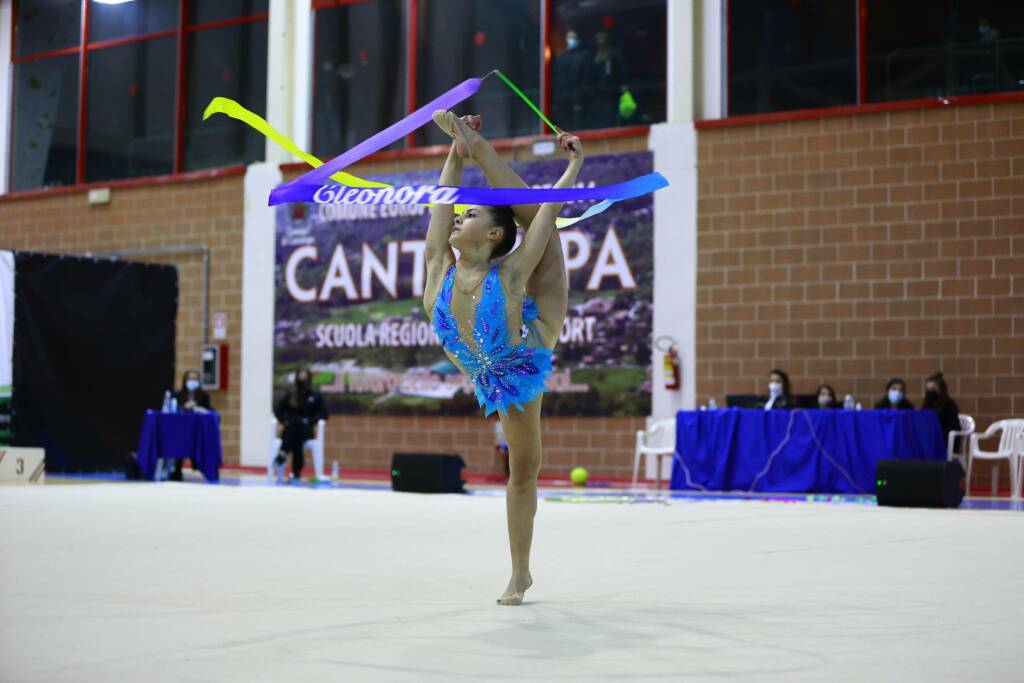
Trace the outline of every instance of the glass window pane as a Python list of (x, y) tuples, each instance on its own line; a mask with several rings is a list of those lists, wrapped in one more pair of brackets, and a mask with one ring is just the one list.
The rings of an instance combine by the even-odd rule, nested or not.
[[(402, 8), (404, 0), (380, 0), (317, 11), (314, 56), (314, 151), (321, 158), (333, 157), (404, 117), (405, 113), (405, 32)], [(401, 140), (392, 147), (401, 148)]]
[(1024, 89), (1024, 4), (999, 0), (973, 0), (969, 4), (956, 0), (906, 0), (899, 3), (872, 3), (867, 17), (868, 63), (868, 99), (877, 101)]
[(612, 0), (600, 0), (585, 3), (560, 0), (555, 3), (551, 39), (551, 113), (554, 124), (567, 130), (646, 124), (666, 120), (667, 45), (665, 0), (638, 0), (628, 3)]
[(188, 0), (188, 24), (202, 24), (256, 14), (267, 13), (269, 9), (269, 0)]
[(184, 135), (184, 171), (225, 166), (262, 160), (265, 152), (265, 137), (247, 126), (227, 117), (218, 116), (202, 121), (202, 114), (211, 99), (219, 95), (233, 99), (262, 116), (266, 112), (267, 45), (267, 21), (260, 21), (189, 33), (187, 49), (188, 95)]
[(16, 4), (15, 26), (16, 54), (21, 56), (76, 46), (80, 43), (81, 27), (81, 0), (19, 0)]
[(856, 1), (850, 0), (792, 2), (788, 0), (729, 0), (729, 115), (736, 115), (856, 104)]
[[(417, 106), (427, 102), (469, 77), (483, 75), (499, 67), (534, 103), (539, 103), (540, 67), (540, 0), (507, 0), (500, 2), (480, 2), (476, 0), (431, 1), (419, 4), (417, 35), (418, 44)], [(489, 138), (538, 133), (539, 119), (497, 76), (485, 81), (477, 95), (459, 105), (457, 113), (479, 113), (483, 118), (483, 131)], [(417, 131), (418, 144), (445, 144), (451, 139), (431, 124)]]
[(86, 167), (86, 181), (137, 177), (171, 172), (173, 167), (174, 109), (175, 80), (167, 69), (176, 62), (176, 37), (168, 37), (148, 41), (90, 51), (88, 67), (88, 105)]
[(178, 0), (147, 0), (143, 2), (131, 2), (112, 4), (96, 0), (90, 2), (89, 35), (90, 43), (157, 32), (176, 28), (178, 23), (179, 7)]
[(13, 191), (74, 183), (76, 158), (79, 60), (78, 54), (15, 64), (14, 71), (13, 142), (11, 152), (11, 187)]

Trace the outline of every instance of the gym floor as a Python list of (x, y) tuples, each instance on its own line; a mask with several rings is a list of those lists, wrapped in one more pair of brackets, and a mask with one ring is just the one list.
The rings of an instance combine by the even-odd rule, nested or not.
[(890, 509), (861, 504), (649, 497), (599, 496), (549, 492), (539, 507), (533, 569), (536, 584), (518, 609), (493, 604), (508, 578), (503, 499), (495, 488), (469, 496), (401, 494), (379, 489), (100, 483), (0, 488), (0, 681), (96, 681), (579, 680), (755, 678), (759, 680), (1018, 680), (1024, 604), (1017, 570), (1024, 558), (1024, 526), (1018, 513), (1007, 511)]

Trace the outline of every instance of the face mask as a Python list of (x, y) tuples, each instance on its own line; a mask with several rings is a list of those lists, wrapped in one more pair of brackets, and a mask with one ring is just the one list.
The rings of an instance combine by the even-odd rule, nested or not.
[(826, 407), (832, 404), (832, 399), (830, 395), (826, 394), (821, 394), (818, 398), (818, 402), (820, 407)]
[(927, 390), (925, 393), (925, 400), (928, 402), (935, 402), (939, 400), (939, 393), (934, 390)]
[(898, 404), (902, 400), (903, 396), (902, 392), (898, 390), (890, 390), (888, 393), (888, 398), (890, 403), (894, 405)]
[(782, 393), (782, 384), (778, 382), (770, 382), (768, 386), (769, 386), (769, 391), (771, 396), (774, 397), (780, 396)]
[(578, 38), (574, 37), (568, 37), (566, 42), (568, 50), (575, 49), (579, 44)]
[(296, 384), (297, 388), (301, 391), (305, 391), (309, 387), (309, 383), (308, 379), (297, 379)]
[(196, 391), (199, 387), (199, 381), (194, 379), (188, 379), (186, 382), (186, 388), (190, 391)]

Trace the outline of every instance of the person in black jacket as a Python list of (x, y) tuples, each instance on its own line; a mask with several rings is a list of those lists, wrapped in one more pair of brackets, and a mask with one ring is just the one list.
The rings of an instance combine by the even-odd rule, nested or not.
[[(183, 375), (181, 389), (175, 394), (178, 404), (179, 411), (193, 412), (198, 409), (208, 411), (212, 410), (212, 407), (209, 394), (201, 388), (198, 373), (194, 370), (188, 370)], [(169, 474), (169, 479), (173, 481), (181, 481), (183, 477), (182, 471), (183, 459), (176, 459), (174, 471)], [(192, 469), (198, 469), (198, 463), (192, 461)]]
[(769, 379), (769, 394), (763, 401), (763, 408), (767, 410), (790, 409), (796, 407), (796, 403), (792, 395), (790, 381), (787, 373), (779, 369), (775, 369), (770, 372)]
[(312, 387), (310, 371), (303, 369), (295, 373), (294, 388), (283, 395), (277, 403), (274, 413), (279, 423), (280, 434), (282, 441), (281, 451), (277, 457), (278, 464), (282, 464), (289, 453), (292, 457), (293, 478), (300, 479), (305, 457), (304, 443), (314, 437), (315, 427), (318, 421), (328, 419), (324, 397)]
[(198, 373), (194, 370), (189, 370), (183, 374), (181, 389), (175, 395), (178, 402), (178, 410), (191, 412), (199, 409), (208, 410), (212, 410), (209, 394), (205, 390), (201, 388)]
[(959, 408), (955, 401), (949, 396), (948, 387), (941, 372), (937, 372), (926, 379), (924, 400), (921, 409), (929, 409), (937, 413), (944, 433), (947, 437), (950, 432), (959, 430)]
[(553, 118), (568, 130), (588, 127), (588, 122), (584, 119), (588, 113), (590, 101), (590, 85), (592, 81), (593, 54), (581, 44), (578, 32), (571, 28), (566, 35), (566, 49), (554, 58), (552, 65), (551, 80), (552, 108)]
[(913, 410), (914, 406), (910, 401), (905, 398), (906, 388), (905, 382), (899, 378), (892, 378), (888, 383), (886, 389), (886, 395), (874, 405), (875, 410), (883, 409), (904, 410)]

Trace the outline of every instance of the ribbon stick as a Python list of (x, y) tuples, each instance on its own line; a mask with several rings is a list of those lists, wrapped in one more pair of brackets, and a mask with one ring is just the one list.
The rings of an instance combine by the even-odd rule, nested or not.
[(553, 124), (535, 104), (513, 83), (499, 70), (496, 70), (492, 73), (496, 73), (503, 82), (511, 89), (546, 123), (551, 130), (557, 134), (561, 134), (563, 131)]

